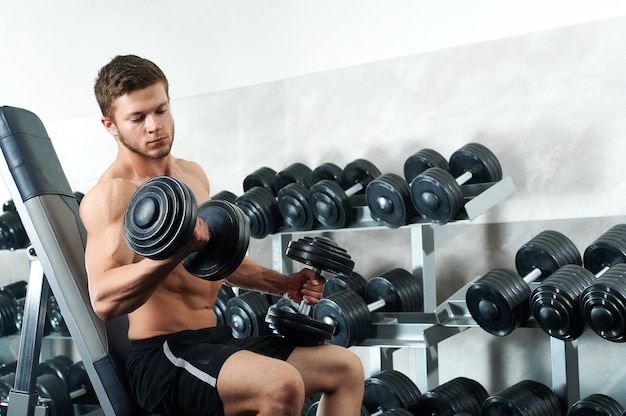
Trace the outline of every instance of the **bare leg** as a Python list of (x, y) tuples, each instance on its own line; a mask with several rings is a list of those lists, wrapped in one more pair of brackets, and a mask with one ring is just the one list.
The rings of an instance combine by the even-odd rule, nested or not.
[(249, 415), (268, 416), (300, 416), (303, 405), (305, 394), (305, 387), (301, 376), (296, 368), (286, 362), (246, 351), (239, 351), (227, 359), (220, 372), (217, 383), (218, 392), (223, 404), (225, 416)]
[(364, 374), (362, 364), (359, 358), (346, 348), (333, 345), (325, 345), (317, 347), (297, 347), (287, 361), (295, 367), (300, 373), (304, 382), (306, 396), (319, 392), (323, 393), (317, 413), (318, 416), (360, 416), (364, 385)]

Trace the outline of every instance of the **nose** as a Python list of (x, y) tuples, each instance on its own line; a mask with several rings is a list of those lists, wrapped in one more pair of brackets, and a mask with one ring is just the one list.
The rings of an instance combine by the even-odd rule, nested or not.
[(148, 115), (146, 118), (145, 123), (146, 128), (149, 133), (152, 133), (158, 131), (161, 126), (161, 124), (157, 116), (152, 115)]

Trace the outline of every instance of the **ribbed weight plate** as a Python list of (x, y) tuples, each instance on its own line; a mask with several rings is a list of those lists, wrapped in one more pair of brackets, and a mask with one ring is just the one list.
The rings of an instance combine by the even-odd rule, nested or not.
[(375, 178), (381, 175), (380, 170), (371, 162), (365, 159), (356, 159), (345, 166), (343, 170), (343, 179), (344, 185), (348, 188), (358, 183), (363, 184), (363, 189), (359, 192), (364, 194), (367, 184)]
[(541, 278), (544, 278), (553, 273), (561, 267), (567, 264), (571, 264), (582, 265), (582, 258), (574, 243), (566, 236), (558, 231), (550, 230), (544, 230), (538, 234), (525, 244), (517, 251), (515, 259), (516, 268), (520, 276), (524, 276), (536, 269), (541, 270)]
[(127, 244), (135, 253), (151, 259), (166, 259), (172, 256), (190, 237), (195, 226), (197, 211), (196, 199), (187, 185), (173, 178), (166, 176), (157, 176), (147, 181), (138, 188), (129, 201), (124, 218), (124, 233)]
[(480, 414), (482, 403), (486, 400), (489, 395), (485, 388), (478, 381), (463, 377), (457, 377), (432, 389), (424, 393), (419, 397), (417, 409), (418, 409), (417, 416), (450, 416), (465, 412), (476, 415)]
[(563, 266), (540, 283), (532, 292), (530, 298), (531, 313), (541, 328), (552, 337), (566, 341), (570, 341), (579, 338), (587, 327), (580, 305), (580, 297), (585, 288), (593, 283), (595, 276), (588, 270), (578, 265), (570, 264)]
[(236, 296), (232, 288), (222, 284), (218, 293), (213, 309), (216, 316), (218, 325), (227, 325), (226, 315), (227, 305), (226, 307), (228, 301)]
[(249, 224), (251, 238), (261, 239), (277, 231), (282, 222), (282, 218), (274, 195), (266, 189), (261, 187), (254, 187), (235, 199), (235, 203), (243, 212)]
[(428, 169), (434, 167), (438, 167), (444, 170), (449, 171), (449, 166), (448, 161), (438, 152), (432, 149), (424, 148), (409, 156), (405, 161), (403, 170), (405, 179), (407, 183), (411, 183), (414, 178)]
[(481, 410), (481, 416), (560, 416), (564, 413), (561, 404), (557, 396), (550, 388), (543, 384), (532, 380), (523, 380), (487, 398), (482, 405)]
[(291, 340), (300, 345), (321, 345), (332, 338), (333, 329), (332, 326), (299, 313), (295, 313), (290, 311), (273, 306), (269, 308), (265, 319), (273, 333), (286, 339)]
[(292, 259), (321, 270), (336, 274), (348, 274), (352, 272), (354, 266), (354, 262), (344, 249), (340, 248), (333, 240), (323, 237), (303, 237), (301, 239), (290, 241), (286, 250), (286, 256)]
[(598, 335), (607, 340), (614, 342), (622, 342), (626, 341), (626, 263), (620, 263), (613, 266), (584, 290), (580, 298), (581, 307), (587, 323)]
[(593, 394), (591, 395), (579, 400), (572, 405), (567, 412), (567, 416), (622, 416), (625, 414), (626, 410), (623, 406), (614, 399), (603, 394)]
[(270, 305), (266, 297), (262, 293), (254, 291), (248, 291), (229, 300), (226, 305), (226, 322), (232, 329), (234, 338), (243, 338), (253, 336), (267, 335), (271, 333), (265, 321), (266, 314)]
[(276, 171), (269, 167), (260, 167), (245, 177), (243, 181), (243, 189), (244, 193), (251, 189), (255, 187), (262, 187), (266, 189), (275, 195), (274, 190), (274, 179), (276, 175)]
[(379, 373), (370, 377), (365, 380), (365, 385), (363, 403), (369, 412), (374, 412), (380, 410), (386, 410), (394, 408), (402, 408), (408, 410), (413, 414), (417, 414), (417, 407), (419, 398), (421, 394), (420, 390), (410, 378), (404, 374), (396, 370), (384, 370)]
[(312, 171), (311, 178), (311, 183), (314, 184), (322, 180), (331, 180), (336, 182), (343, 187), (343, 169), (337, 165), (331, 162), (327, 162), (321, 164)]
[(277, 200), (278, 208), (286, 225), (296, 230), (301, 231), (311, 230), (315, 226), (316, 222), (309, 201), (309, 190), (299, 183), (292, 183), (285, 186), (279, 190)]
[(457, 178), (467, 171), (472, 172), (472, 177), (466, 184), (496, 182), (502, 180), (502, 168), (495, 154), (485, 146), (479, 143), (468, 143), (453, 153), (450, 158), (449, 163), (449, 170), (453, 177)]
[(364, 295), (365, 288), (367, 281), (358, 273), (353, 271), (351, 274), (341, 274), (335, 275), (328, 279), (327, 280), (324, 286), (323, 297), (326, 297), (343, 290), (352, 290), (358, 293), (362, 296)]
[(391, 228), (397, 228), (409, 222), (409, 220), (417, 215), (411, 200), (409, 185), (403, 178), (396, 174), (392, 173), (386, 173), (376, 178), (369, 183), (366, 188), (366, 199), (372, 219), (377, 222)]
[(463, 193), (461, 188), (449, 172), (437, 167), (433, 167), (428, 169), (420, 175), (416, 176), (410, 184), (411, 200), (418, 213), (425, 219), (435, 224), (443, 225), (451, 221), (457, 216), (463, 205)]
[(246, 254), (248, 248), (250, 236), (250, 229), (242, 211), (237, 206), (226, 201), (210, 200), (198, 206), (198, 216), (207, 224), (210, 234), (210, 239), (203, 248), (185, 257), (182, 263), (189, 272), (198, 277), (209, 280), (220, 280), (225, 278), (238, 268)]
[(385, 306), (379, 310), (383, 311), (408, 312), (420, 312), (423, 306), (420, 282), (411, 272), (401, 268), (395, 268), (380, 275), (372, 277), (367, 281), (364, 298), (368, 304), (381, 299), (385, 299)]
[(343, 290), (327, 297), (323, 297), (316, 306), (313, 311), (313, 316), (316, 320), (325, 322), (333, 327), (333, 335), (330, 343), (346, 347), (350, 347), (366, 339), (369, 333), (371, 322), (371, 314), (363, 298), (357, 292), (350, 290)]
[(612, 227), (604, 233), (595, 241), (586, 248), (583, 256), (585, 268), (596, 274), (605, 267), (610, 267), (618, 263), (622, 263), (626, 261), (626, 224), (619, 224)]
[(521, 324), (530, 314), (528, 300), (530, 293), (530, 288), (514, 271), (504, 268), (497, 268), (490, 271), (468, 287), (466, 294), (466, 304), (471, 315), (481, 328), (496, 336), (506, 336)]
[(289, 183), (299, 183), (308, 189), (312, 184), (311, 176), (313, 171), (306, 165), (300, 162), (297, 162), (290, 165), (277, 173), (274, 179), (274, 194), (277, 195), (280, 190)]

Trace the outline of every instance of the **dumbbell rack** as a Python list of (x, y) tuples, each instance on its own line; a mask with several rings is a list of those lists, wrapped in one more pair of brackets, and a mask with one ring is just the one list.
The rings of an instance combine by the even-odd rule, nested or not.
[[(405, 313), (373, 312), (369, 337), (356, 348), (365, 347), (369, 349), (369, 370), (373, 374), (385, 369), (393, 368), (393, 361), (389, 356), (393, 351), (402, 348), (408, 349), (416, 365), (416, 372), (411, 377), (421, 391), (427, 391), (439, 385), (438, 362), (438, 343), (476, 325), (466, 320), (464, 324), (450, 324), (441, 321), (441, 307), (437, 305), (434, 235), (434, 227), (428, 222), (421, 220), (401, 227), (410, 230), (412, 271), (422, 285), (424, 313)], [(287, 245), (293, 238), (293, 234), (306, 234), (326, 232), (352, 232), (362, 230), (389, 230), (371, 218), (367, 204), (363, 203), (357, 206), (356, 220), (347, 227), (339, 229), (317, 228), (310, 231), (296, 231), (284, 229), (272, 235), (272, 269), (289, 274), (293, 273), (293, 263), (284, 255)], [(462, 185), (465, 200), (464, 209), (466, 216), (458, 221), (471, 221), (514, 192), (515, 188), (511, 177), (506, 177), (495, 183), (469, 185)], [(461, 306), (451, 303), (446, 305), (454, 309)]]

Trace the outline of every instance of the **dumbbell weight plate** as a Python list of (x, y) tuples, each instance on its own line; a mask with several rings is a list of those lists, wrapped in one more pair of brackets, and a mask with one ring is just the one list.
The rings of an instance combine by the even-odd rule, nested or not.
[(354, 262), (347, 253), (347, 252), (336, 245), (331, 243), (333, 241), (322, 237), (305, 237), (298, 240), (289, 242), (286, 252), (286, 256), (292, 259), (321, 270), (336, 274), (346, 274), (351, 273), (354, 266)]
[(383, 370), (383, 371), (366, 379), (365, 384), (363, 403), (370, 412), (395, 408), (402, 408), (408, 410), (413, 414), (417, 414), (417, 404), (421, 393), (413, 381), (407, 375), (395, 370)]
[(598, 278), (588, 287), (583, 292), (580, 298), (581, 305), (585, 319), (591, 329), (605, 339), (614, 342), (626, 342), (626, 263), (621, 263), (613, 266), (608, 271)]
[(292, 183), (285, 186), (279, 190), (277, 200), (278, 208), (286, 224), (296, 230), (302, 231), (311, 230), (314, 226), (316, 222), (308, 200), (309, 190), (299, 183)]
[(365, 297), (366, 302), (371, 303), (381, 299), (386, 299), (385, 307), (381, 310), (388, 311), (419, 312), (422, 308), (422, 296), (420, 284), (416, 277), (405, 269), (396, 268), (377, 276), (373, 277), (368, 280), (365, 290)]
[(449, 171), (449, 165), (447, 160), (438, 152), (432, 149), (424, 148), (410, 156), (405, 160), (404, 167), (404, 178), (409, 185), (415, 177), (430, 168), (434, 167), (438, 167), (446, 171)]
[(320, 299), (313, 311), (313, 317), (318, 321), (322, 321), (331, 325), (332, 329), (332, 337), (330, 342), (335, 345), (339, 345), (345, 347), (350, 347), (366, 339), (369, 333), (371, 322), (371, 314), (364, 299), (357, 293), (351, 290), (344, 290)]
[(417, 416), (433, 416), (456, 415), (462, 412), (466, 412), (477, 415), (480, 414), (481, 405), (486, 400), (489, 395), (485, 388), (478, 381), (463, 377), (457, 377), (426, 392), (422, 393), (418, 400), (418, 411)]
[(82, 361), (80, 361), (73, 364), (70, 368), (68, 386), (71, 397), (73, 392), (79, 391), (80, 389), (84, 389), (84, 393), (72, 398), (73, 402), (79, 404), (97, 405), (99, 402), (97, 397)]
[(601, 394), (593, 394), (578, 401), (571, 406), (567, 412), (567, 416), (623, 416), (626, 411), (626, 409), (614, 399), (608, 396)]
[(312, 171), (311, 178), (311, 183), (313, 184), (318, 182), (322, 180), (331, 180), (343, 186), (343, 169), (333, 163), (327, 162), (321, 164)]
[(148, 258), (159, 260), (167, 259), (183, 245), (187, 242), (193, 232), (197, 213), (197, 207), (195, 197), (186, 184), (167, 176), (157, 176), (147, 181), (138, 188), (129, 201), (124, 218), (124, 233), (127, 244), (135, 253)]
[(274, 179), (276, 175), (276, 171), (271, 168), (267, 167), (261, 167), (251, 173), (244, 178), (243, 183), (243, 187), (244, 193), (253, 188), (258, 186), (266, 189), (274, 195)]
[(245, 337), (265, 335), (269, 334), (270, 332), (265, 322), (265, 316), (270, 305), (264, 294), (254, 291), (250, 291), (242, 293), (228, 301), (226, 307), (226, 322), (232, 328), (233, 336), (240, 339)]
[(454, 219), (458, 214), (463, 204), (463, 195), (462, 190), (450, 173), (437, 167), (427, 169), (423, 174), (416, 177), (410, 184), (411, 200), (417, 212), (425, 219), (433, 223), (442, 225), (447, 223)]
[(333, 327), (323, 322), (315, 320), (305, 315), (276, 307), (270, 307), (266, 317), (266, 321), (275, 334), (282, 337), (293, 341), (301, 345), (314, 346), (323, 344), (332, 338)]
[(563, 411), (559, 398), (556, 395), (550, 388), (543, 384), (532, 380), (523, 380), (515, 384), (506, 388), (498, 393), (487, 398), (483, 403), (481, 407), (481, 416), (503, 416), (554, 415), (562, 415)]
[(502, 168), (496, 156), (485, 146), (479, 143), (468, 143), (453, 153), (450, 158), (449, 165), (450, 172), (454, 178), (461, 176), (465, 171), (472, 171), (472, 178), (465, 184), (483, 183), (496, 182), (502, 180)]
[(626, 224), (617, 224), (609, 229), (595, 241), (586, 248), (583, 257), (585, 268), (595, 274), (601, 271), (605, 266), (609, 267), (622, 262), (626, 262)]
[(250, 228), (250, 235), (252, 238), (261, 239), (270, 234), (274, 233), (278, 230), (282, 220), (275, 197), (271, 192), (264, 188), (260, 187), (254, 187), (238, 197), (235, 201), (235, 205), (239, 207), (244, 213)]
[(277, 173), (274, 179), (274, 195), (277, 195), (280, 189), (291, 183), (299, 183), (307, 189), (311, 186), (312, 182), (311, 180), (312, 170), (307, 165), (297, 162), (290, 165)]
[[(563, 265), (570, 264), (582, 265), (582, 259), (578, 250), (572, 241), (562, 233), (552, 230), (544, 230), (525, 244), (517, 251), (515, 259), (516, 268), (520, 276), (525, 276), (533, 270), (538, 269), (542, 271), (542, 279), (555, 272)], [(541, 278), (534, 281), (540, 282)]]
[(211, 200), (224, 200), (226, 201), (234, 204), (236, 200), (237, 196), (232, 192), (227, 190), (223, 190), (211, 196)]
[(369, 183), (366, 188), (366, 199), (372, 219), (377, 222), (391, 228), (397, 228), (408, 223), (410, 219), (417, 215), (411, 200), (409, 185), (403, 178), (393, 173), (386, 173), (376, 178)]
[(323, 297), (327, 297), (340, 291), (347, 290), (352, 290), (358, 293), (362, 296), (364, 295), (366, 284), (367, 283), (363, 276), (353, 271), (351, 274), (338, 274), (327, 280), (327, 281), (324, 287)]
[(210, 234), (210, 239), (203, 248), (185, 257), (182, 262), (186, 269), (195, 276), (208, 280), (216, 281), (225, 278), (238, 268), (246, 254), (249, 245), (250, 231), (249, 226), (242, 211), (236, 205), (220, 200), (209, 200), (198, 207), (198, 216), (207, 224)]
[(65, 416), (74, 414), (74, 409), (73, 404), (68, 387), (61, 379), (52, 374), (43, 374), (38, 376), (36, 382), (36, 389), (40, 396), (38, 397), (50, 399), (48, 404), (49, 416)]
[(227, 325), (226, 315), (227, 305), (228, 301), (236, 296), (232, 288), (225, 285), (222, 285), (219, 290), (213, 309), (216, 316), (217, 325)]

